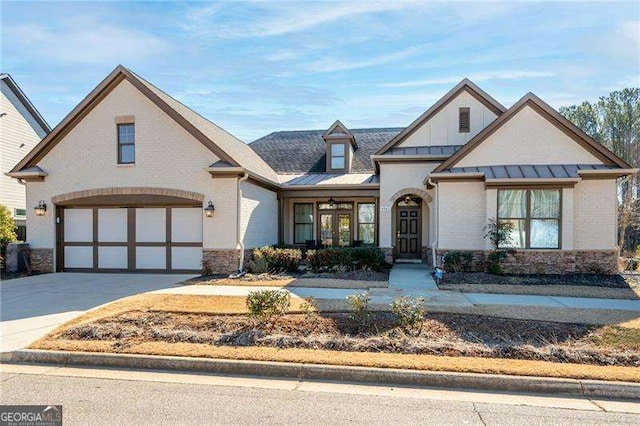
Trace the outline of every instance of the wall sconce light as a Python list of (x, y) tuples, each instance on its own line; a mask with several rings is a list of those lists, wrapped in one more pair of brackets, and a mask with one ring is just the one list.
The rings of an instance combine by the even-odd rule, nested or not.
[(404, 201), (406, 204), (410, 204), (412, 201), (412, 199), (410, 195), (406, 195), (408, 196), (405, 196)]
[(204, 208), (205, 216), (208, 217), (213, 217), (215, 210), (215, 208), (212, 202), (213, 201), (209, 201), (207, 207)]
[(334, 198), (332, 197), (330, 197), (328, 201), (328, 203), (330, 207), (334, 207), (336, 203), (335, 202)]
[(36, 216), (44, 216), (46, 212), (47, 207), (45, 202), (42, 199), (35, 208), (34, 206), (34, 212)]

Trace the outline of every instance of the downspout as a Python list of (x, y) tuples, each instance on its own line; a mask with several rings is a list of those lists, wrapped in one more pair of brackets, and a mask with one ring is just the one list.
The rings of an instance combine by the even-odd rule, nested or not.
[(245, 249), (244, 244), (241, 237), (241, 220), (242, 216), (241, 212), (242, 204), (242, 189), (241, 184), (249, 178), (249, 174), (245, 171), (242, 176), (238, 179), (237, 194), (237, 247), (240, 251), (238, 273), (239, 274), (243, 273), (244, 267), (244, 253)]
[(438, 244), (439, 230), (439, 206), (440, 208), (439, 201), (439, 191), (437, 185), (428, 177), (427, 183), (435, 188), (436, 204), (435, 219), (435, 223), (436, 237), (431, 247), (432, 251), (432, 265), (434, 269), (438, 266), (436, 262), (437, 259), (436, 250)]

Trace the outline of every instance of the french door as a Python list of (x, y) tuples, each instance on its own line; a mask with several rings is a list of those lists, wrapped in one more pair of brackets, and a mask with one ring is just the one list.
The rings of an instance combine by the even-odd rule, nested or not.
[(320, 236), (323, 246), (350, 246), (352, 243), (352, 212), (348, 211), (344, 212), (336, 211), (331, 212), (321, 212), (319, 216)]

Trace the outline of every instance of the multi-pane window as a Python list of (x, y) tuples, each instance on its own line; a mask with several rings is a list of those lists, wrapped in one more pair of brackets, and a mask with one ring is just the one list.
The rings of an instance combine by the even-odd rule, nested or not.
[(117, 128), (118, 132), (118, 164), (135, 164), (135, 126), (132, 124), (118, 124)]
[(313, 240), (313, 204), (309, 203), (296, 203), (294, 206), (294, 244), (305, 244), (307, 240)]
[(557, 189), (506, 189), (498, 191), (498, 221), (503, 222), (509, 221), (513, 226), (510, 246), (517, 248), (552, 249), (560, 248), (561, 190)]
[(462, 133), (466, 133), (470, 132), (470, 108), (466, 107), (463, 107), (459, 108), (459, 132)]
[(332, 144), (330, 152), (331, 152), (331, 169), (345, 169), (346, 163), (346, 149), (345, 144), (341, 143), (336, 144)]
[(362, 203), (358, 205), (358, 239), (362, 241), (363, 244), (373, 244), (375, 239), (375, 204), (371, 203)]

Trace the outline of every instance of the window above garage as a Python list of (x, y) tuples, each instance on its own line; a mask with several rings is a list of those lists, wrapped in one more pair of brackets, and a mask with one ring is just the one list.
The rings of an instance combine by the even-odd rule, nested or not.
[(135, 164), (135, 127), (134, 123), (126, 123), (122, 124), (117, 124), (118, 164)]

